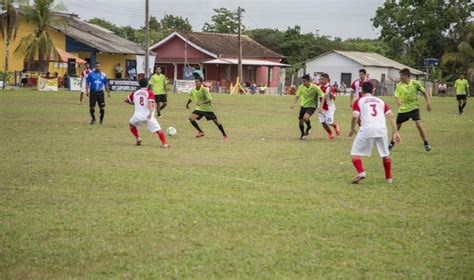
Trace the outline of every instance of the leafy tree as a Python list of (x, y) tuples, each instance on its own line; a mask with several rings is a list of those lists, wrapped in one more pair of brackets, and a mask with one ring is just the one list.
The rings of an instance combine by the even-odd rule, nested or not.
[[(213, 9), (216, 14), (211, 17), (211, 23), (205, 23), (203, 27), (202, 31), (207, 32), (219, 33), (236, 34), (238, 33), (238, 13), (224, 8)], [(242, 33), (245, 29), (245, 26), (243, 24), (241, 27)]]
[[(192, 31), (192, 27), (187, 18), (183, 18), (179, 16), (165, 15), (165, 17), (159, 21), (153, 16), (150, 17), (149, 24), (149, 38), (150, 42), (156, 42), (164, 38), (175, 31), (182, 32)], [(87, 22), (103, 27), (126, 39), (134, 42), (143, 46), (145, 45), (145, 28), (143, 27), (136, 29), (130, 26), (118, 26), (106, 20), (98, 18), (93, 18)]]
[(187, 18), (182, 18), (181, 16), (165, 15), (163, 19), (162, 18), (160, 22), (161, 24), (161, 32), (159, 33), (171, 33), (176, 31), (179, 32), (187, 32), (192, 31), (192, 27)]
[[(10, 45), (11, 41), (15, 40), (16, 38), (20, 23), (19, 16), (17, 9), (13, 5), (13, 0), (2, 0), (3, 9), (4, 15), (0, 20), (0, 26), (2, 37), (6, 40), (5, 49), (5, 59), (4, 72), (8, 73), (9, 69), (9, 65)], [(3, 88), (5, 88), (5, 79), (3, 79)], [(5, 75), (2, 76), (5, 78)]]
[(469, 0), (446, 1), (444, 0), (424, 0), (420, 1), (410, 0), (386, 0), (384, 4), (377, 9), (373, 22), (374, 26), (381, 29), (381, 33), (380, 38), (389, 46), (389, 55), (394, 58), (399, 58), (404, 62), (412, 66), (417, 66), (422, 65), (424, 58), (433, 57), (441, 57), (446, 47), (453, 43), (453, 39), (450, 35), (457, 29), (466, 25), (473, 10), (474, 4)]
[(109, 30), (115, 32), (113, 33), (117, 33), (118, 29), (118, 27), (114, 24), (104, 19), (98, 18), (93, 18), (88, 21), (88, 22), (102, 27)]
[(159, 21), (158, 21), (156, 17), (152, 16), (150, 16), (149, 23), (149, 29), (150, 31), (154, 31), (159, 32), (161, 29), (161, 25)]
[(59, 55), (55, 47), (52, 39), (48, 31), (48, 26), (61, 23), (59, 18), (54, 16), (55, 11), (61, 10), (60, 6), (54, 6), (54, 0), (35, 0), (32, 6), (29, 5), (22, 7), (23, 11), (23, 16), (27, 22), (31, 23), (35, 28), (34, 32), (27, 35), (21, 39), (19, 44), (15, 50), (15, 54), (23, 55), (27, 61), (29, 66), (38, 58), (39, 68), (43, 72), (47, 70), (47, 59), (53, 55), (54, 56), (58, 57)]
[(455, 73), (464, 72), (468, 72), (468, 75), (472, 77), (474, 74), (474, 23), (470, 22), (464, 29), (460, 31), (461, 35), (460, 42), (453, 48), (448, 49), (444, 54), (441, 59), (442, 65), (448, 68)]
[(384, 56), (389, 56), (388, 47), (386, 43), (377, 39), (368, 39), (357, 38), (353, 39), (348, 39), (344, 41), (341, 42), (341, 46), (342, 50), (354, 51), (367, 52), (372, 52), (380, 54)]
[(285, 33), (277, 29), (264, 28), (262, 29), (255, 29), (246, 31), (245, 34), (264, 46), (278, 53), (281, 53), (281, 46), (285, 38)]

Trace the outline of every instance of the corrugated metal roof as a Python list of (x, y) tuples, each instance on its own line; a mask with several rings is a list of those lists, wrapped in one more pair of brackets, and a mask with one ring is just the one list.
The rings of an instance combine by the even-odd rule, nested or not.
[(65, 20), (66, 24), (60, 23), (56, 23), (51, 27), (62, 33), (86, 45), (105, 53), (130, 54), (145, 54), (144, 49), (139, 45), (123, 38), (99, 26), (85, 22), (76, 16), (67, 14), (56, 14)]
[(367, 52), (345, 51), (334, 50), (334, 51), (329, 52), (309, 60), (307, 61), (311, 61), (330, 53), (335, 53), (339, 54), (360, 64), (365, 67), (382, 67), (399, 69), (408, 68), (412, 73), (416, 75), (420, 75), (424, 74), (424, 72), (414, 68), (408, 66), (388, 58), (376, 53)]

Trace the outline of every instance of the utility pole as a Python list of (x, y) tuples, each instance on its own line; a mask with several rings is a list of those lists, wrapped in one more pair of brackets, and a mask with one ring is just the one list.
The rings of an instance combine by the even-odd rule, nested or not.
[(238, 74), (240, 84), (243, 78), (242, 75), (242, 52), (241, 33), (241, 16), (242, 10), (239, 5), (238, 10)]
[(149, 0), (145, 0), (145, 46), (145, 78), (149, 78), (149, 32)]

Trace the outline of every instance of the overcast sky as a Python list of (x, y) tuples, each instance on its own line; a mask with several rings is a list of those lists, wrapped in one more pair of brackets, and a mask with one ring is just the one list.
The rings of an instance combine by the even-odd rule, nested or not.
[[(371, 19), (375, 14), (376, 8), (382, 4), (385, 0), (150, 0), (150, 14), (161, 19), (165, 13), (187, 17), (193, 27), (193, 31), (201, 31), (203, 24), (210, 19), (214, 13), (212, 9), (222, 7), (234, 10), (240, 5), (246, 11), (243, 15), (243, 22), (249, 28), (276, 28), (282, 30), (286, 30), (288, 26), (300, 25), (304, 32), (318, 32), (322, 35), (328, 35), (345, 39), (358, 37), (365, 38), (376, 38), (379, 32), (372, 27)], [(144, 14), (145, 0), (56, 0), (65, 4), (69, 12), (77, 13), (84, 19), (89, 19), (95, 17), (104, 18), (118, 25), (130, 25), (134, 27), (144, 26)]]

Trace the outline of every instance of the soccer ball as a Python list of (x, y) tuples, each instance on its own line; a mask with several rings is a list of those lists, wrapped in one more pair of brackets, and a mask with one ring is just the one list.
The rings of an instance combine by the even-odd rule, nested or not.
[(169, 127), (167, 130), (167, 132), (168, 136), (172, 137), (176, 135), (177, 133), (177, 129), (174, 127)]

